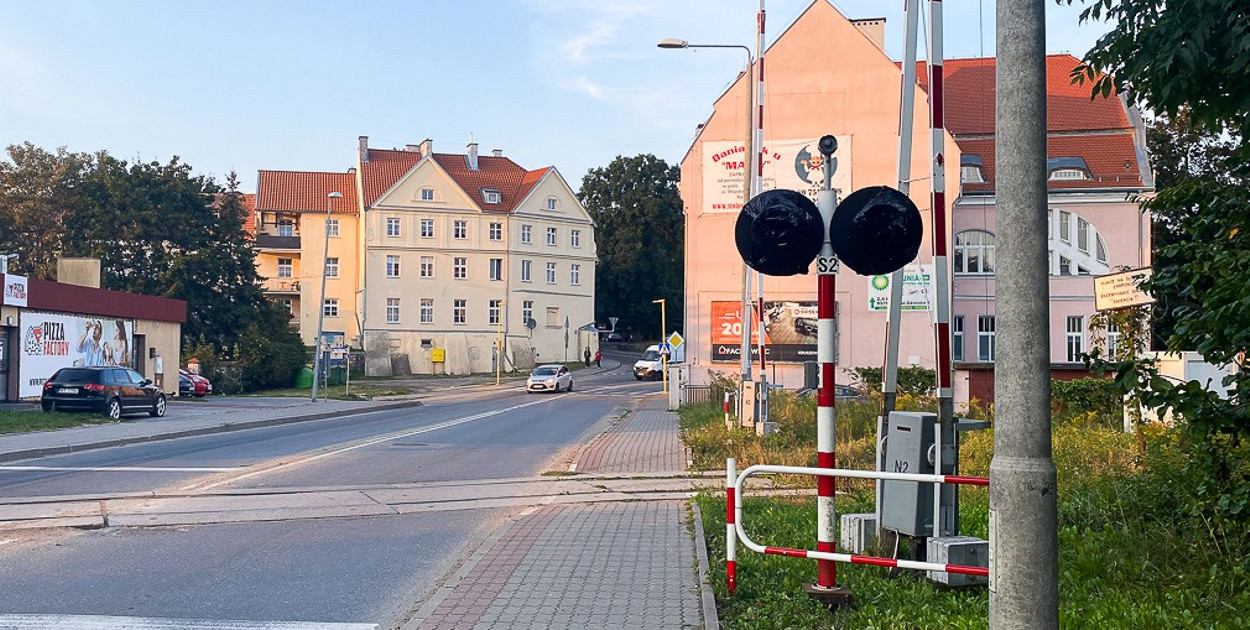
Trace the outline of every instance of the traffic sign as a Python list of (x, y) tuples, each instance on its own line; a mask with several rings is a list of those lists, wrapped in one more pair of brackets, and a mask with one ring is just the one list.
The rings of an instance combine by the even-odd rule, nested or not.
[(668, 342), (664, 342), (659, 345), (659, 353), (662, 355), (671, 355), (671, 347)]
[(669, 337), (666, 343), (673, 348), (677, 348), (683, 345), (684, 339), (679, 332), (674, 331)]

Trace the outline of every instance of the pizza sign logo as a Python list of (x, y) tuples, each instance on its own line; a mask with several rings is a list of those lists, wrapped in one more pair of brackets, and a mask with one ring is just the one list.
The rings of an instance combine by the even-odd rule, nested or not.
[(42, 325), (36, 325), (28, 328), (25, 335), (24, 343), (25, 353), (29, 356), (37, 356), (43, 354), (43, 329)]

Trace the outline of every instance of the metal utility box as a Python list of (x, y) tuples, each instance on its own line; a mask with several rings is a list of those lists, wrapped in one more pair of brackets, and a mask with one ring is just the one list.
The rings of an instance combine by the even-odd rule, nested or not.
[(876, 540), (876, 515), (872, 513), (858, 513), (856, 514), (844, 514), (840, 516), (839, 532), (841, 549), (856, 554), (865, 554), (872, 547)]
[(755, 381), (746, 381), (741, 384), (741, 394), (739, 408), (739, 414), (740, 426), (747, 427), (754, 427), (758, 416), (758, 404), (759, 384)]
[[(931, 450), (935, 442), (934, 435), (936, 415), (931, 413), (893, 411), (889, 415), (889, 425), (886, 443), (886, 471), (907, 473), (930, 474), (934, 472)], [(884, 481), (882, 492), (882, 527), (909, 536), (918, 537), (931, 536), (933, 523), (933, 484), (905, 481)]]
[[(989, 549), (987, 541), (969, 536), (941, 536), (927, 539), (927, 558), (929, 562), (980, 567), (988, 567), (988, 559)], [(988, 579), (978, 576), (943, 572), (929, 571), (926, 576), (931, 580), (951, 587), (986, 585)]]

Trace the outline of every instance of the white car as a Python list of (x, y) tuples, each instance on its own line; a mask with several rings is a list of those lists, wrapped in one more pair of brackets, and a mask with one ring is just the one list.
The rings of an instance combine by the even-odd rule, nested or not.
[(659, 345), (651, 345), (646, 350), (643, 356), (633, 365), (633, 373), (636, 380), (660, 380), (663, 376), (664, 362), (660, 353), (660, 349)]
[(549, 391), (555, 392), (564, 391), (573, 391), (574, 385), (571, 372), (566, 366), (558, 364), (537, 366), (532, 372), (526, 384), (526, 391), (530, 393)]

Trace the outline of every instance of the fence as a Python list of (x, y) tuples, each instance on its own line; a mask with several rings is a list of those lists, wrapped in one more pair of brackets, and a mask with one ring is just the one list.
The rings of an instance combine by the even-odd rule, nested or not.
[(711, 386), (707, 385), (697, 385), (685, 384), (682, 389), (682, 395), (681, 404), (692, 404), (707, 403), (712, 401), (712, 393)]

